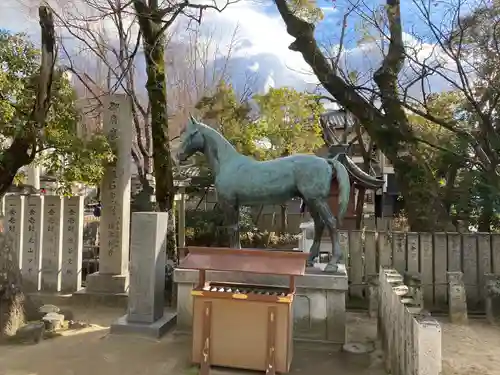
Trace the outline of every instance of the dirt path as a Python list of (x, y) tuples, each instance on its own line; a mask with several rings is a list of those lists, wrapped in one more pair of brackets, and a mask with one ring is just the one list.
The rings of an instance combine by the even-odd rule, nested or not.
[[(121, 314), (121, 310), (101, 308), (84, 311), (72, 310), (78, 319), (84, 319), (99, 326), (45, 341), (37, 345), (0, 346), (0, 375), (192, 375), (196, 374), (189, 361), (190, 347), (190, 337), (173, 333), (167, 335), (159, 341), (127, 336), (108, 335), (107, 325)], [(330, 375), (334, 372), (345, 375), (384, 375), (376, 355), (352, 355), (336, 352), (324, 347), (317, 348), (307, 344), (296, 344), (292, 375)], [(371, 340), (375, 332), (372, 323), (363, 324), (364, 320), (354, 316), (350, 317), (349, 334), (357, 336), (357, 340)], [(215, 370), (212, 375), (222, 374), (231, 375), (242, 372)]]
[[(190, 363), (190, 336), (171, 333), (159, 340), (146, 339), (127, 336), (108, 335), (109, 324), (124, 312), (120, 310), (109, 308), (78, 309), (71, 307), (77, 318), (98, 325), (94, 327), (75, 332), (34, 345), (0, 346), (0, 375), (193, 375), (197, 373)], [(471, 320), (468, 326), (454, 326), (442, 319), (443, 334), (443, 375), (500, 375), (500, 328), (492, 327), (482, 321)], [(380, 350), (370, 354), (358, 355), (337, 352), (325, 346), (314, 346), (298, 343), (295, 347), (295, 353), (291, 374), (302, 375), (383, 375), (381, 356)], [(376, 323), (364, 314), (349, 313), (348, 318), (348, 342), (371, 342), (376, 334)], [(215, 370), (212, 375), (236, 375), (242, 372), (223, 370)]]
[(500, 328), (491, 326), (483, 320), (473, 320), (471, 319), (468, 326), (451, 325), (445, 321), (441, 321), (443, 332), (443, 375), (500, 375)]

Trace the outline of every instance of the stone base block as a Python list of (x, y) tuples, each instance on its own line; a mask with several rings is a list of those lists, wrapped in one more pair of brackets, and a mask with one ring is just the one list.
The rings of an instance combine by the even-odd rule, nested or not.
[(128, 300), (128, 293), (99, 293), (90, 291), (86, 288), (76, 292), (72, 295), (71, 302), (72, 304), (89, 306), (100, 305), (112, 307), (120, 307), (127, 308)]
[[(314, 274), (307, 273), (303, 276), (297, 277), (296, 282), (297, 292), (293, 303), (294, 329), (294, 339), (334, 344), (344, 344), (346, 337), (346, 318), (345, 295), (348, 288), (347, 273), (328, 274), (314, 269)], [(174, 280), (177, 285), (177, 329), (188, 333), (192, 328), (192, 318), (193, 304), (191, 291), (198, 281), (198, 270), (176, 269), (174, 273)], [(288, 278), (283, 276), (265, 275), (243, 273), (212, 271), (208, 271), (206, 275), (207, 281), (222, 282), (231, 282), (258, 285), (283, 286), (288, 285)]]
[(177, 316), (177, 312), (166, 311), (162, 317), (153, 323), (137, 323), (128, 321), (128, 315), (124, 315), (111, 324), (110, 331), (111, 334), (129, 334), (155, 338), (159, 338), (164, 335), (167, 331), (175, 325)]
[(129, 275), (127, 274), (118, 275), (112, 274), (102, 274), (97, 272), (92, 274), (88, 275), (86, 280), (87, 286), (86, 288), (88, 292), (99, 293), (107, 293), (111, 294), (124, 293), (128, 293), (129, 283)]

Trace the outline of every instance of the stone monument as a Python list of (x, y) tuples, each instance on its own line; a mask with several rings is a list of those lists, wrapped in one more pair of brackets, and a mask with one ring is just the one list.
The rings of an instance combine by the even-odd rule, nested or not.
[(7, 237), (8, 235), (8, 242), (12, 247), (12, 251), (14, 251), (19, 263), (19, 268), (22, 269), (22, 256), (24, 224), (24, 213), (25, 197), (23, 196), (9, 194), (5, 196), (5, 213), (4, 230)]
[(62, 254), (63, 214), (63, 197), (59, 196), (44, 196), (44, 204), (43, 239), (42, 277), (42, 290), (53, 292), (61, 292), (61, 276)]
[(21, 248), (22, 258), (21, 265), (22, 263), (21, 273), (26, 290), (31, 291), (39, 291), (41, 288), (41, 278), (43, 250), (43, 224), (44, 220), (43, 209), (44, 197), (39, 195), (31, 195), (26, 197), (24, 208), (23, 241), (23, 245)]
[(168, 222), (168, 213), (148, 212), (137, 212), (132, 214), (131, 252), (130, 269), (130, 282), (128, 304), (128, 312), (111, 325), (110, 333), (135, 333), (147, 336), (160, 337), (175, 323), (176, 314), (170, 313), (164, 313), (165, 297), (165, 270)]
[(74, 196), (65, 198), (63, 214), (64, 218), (62, 228), (62, 253), (61, 276), (61, 290), (64, 292), (75, 292), (81, 289), (82, 279), (82, 265), (83, 243), (83, 227), (84, 205), (84, 196)]
[(100, 228), (99, 272), (87, 276), (87, 284), (86, 293), (122, 294), (128, 292), (129, 276), (128, 264), (129, 260), (130, 205), (131, 163), (130, 151), (132, 147), (132, 120), (129, 97), (122, 94), (116, 94), (104, 98), (104, 123), (103, 128), (116, 152), (116, 162), (112, 165), (107, 166), (102, 183), (101, 192), (102, 212)]

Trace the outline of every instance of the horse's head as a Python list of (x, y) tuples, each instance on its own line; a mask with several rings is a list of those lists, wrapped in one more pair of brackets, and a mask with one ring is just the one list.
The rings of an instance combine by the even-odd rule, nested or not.
[(181, 132), (181, 143), (180, 147), (178, 151), (177, 158), (180, 161), (185, 161), (191, 156), (197, 152), (201, 152), (204, 150), (205, 142), (204, 138), (201, 132), (199, 123), (195, 120), (193, 116), (190, 116), (186, 126)]

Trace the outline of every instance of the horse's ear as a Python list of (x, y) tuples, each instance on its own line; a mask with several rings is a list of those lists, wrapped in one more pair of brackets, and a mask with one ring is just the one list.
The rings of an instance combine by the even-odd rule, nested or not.
[(197, 120), (196, 120), (192, 114), (190, 114), (190, 123), (194, 125), (198, 124)]

